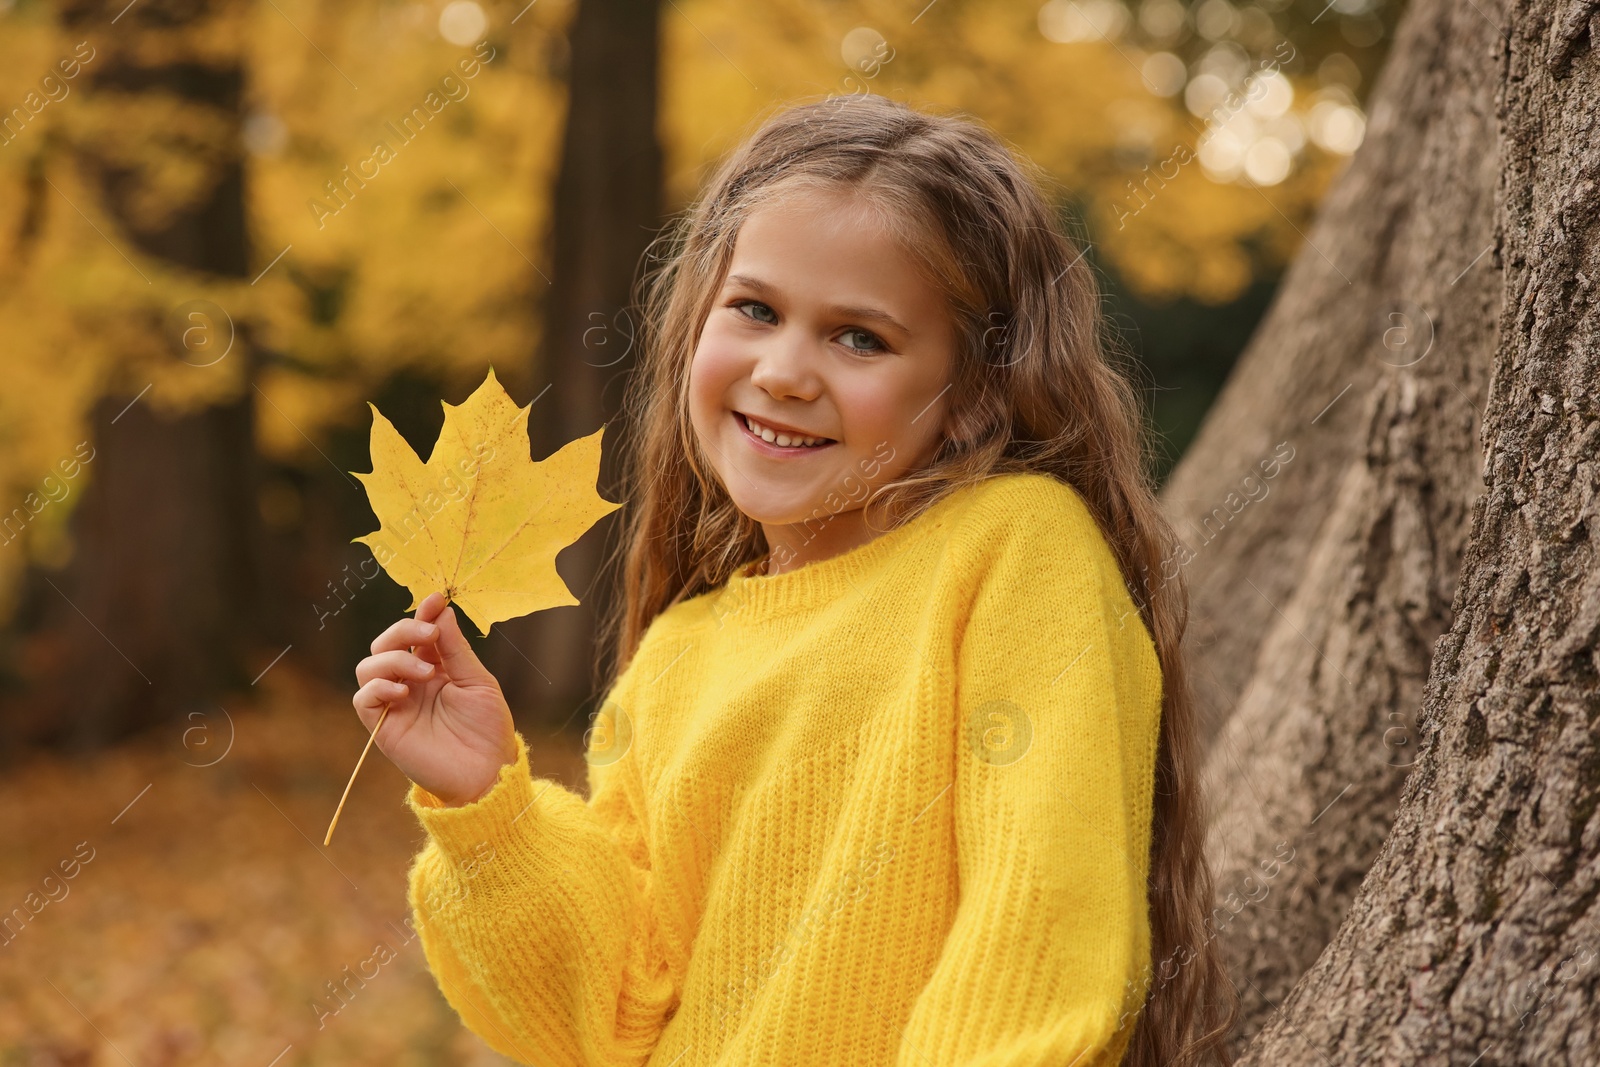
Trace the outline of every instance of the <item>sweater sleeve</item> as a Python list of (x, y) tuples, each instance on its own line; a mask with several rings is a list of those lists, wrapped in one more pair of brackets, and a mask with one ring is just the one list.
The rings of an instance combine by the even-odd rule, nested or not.
[(958, 910), (929, 980), (916, 999), (898, 1049), (898, 1067), (1018, 1067), (1047, 1064), (1111, 1067), (1121, 1062), (1145, 991), (1150, 953), (1146, 879), (1160, 681), (1159, 661), (1109, 550), (1082, 501), (1055, 493), (1006, 512), (987, 531), (991, 546), (955, 645), (957, 731), (953, 795), (959, 892)]
[(608, 766), (589, 765), (589, 801), (551, 781), (531, 778), (525, 741), (518, 733), (516, 763), (505, 765), (491, 790), (472, 804), (450, 807), (414, 783), (405, 799), (428, 834), (409, 871), (408, 898), (429, 966), (444, 995), (468, 1027), (500, 1054), (541, 1067), (596, 1067), (646, 1062), (678, 998), (660, 944), (651, 903), (651, 874), (639, 810), (634, 759), (627, 756)]

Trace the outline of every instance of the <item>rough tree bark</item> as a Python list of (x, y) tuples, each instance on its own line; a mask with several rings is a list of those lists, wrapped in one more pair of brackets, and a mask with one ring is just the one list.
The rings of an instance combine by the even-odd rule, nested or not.
[[(1499, 33), (1478, 8), (1445, 0), (1415, 0), (1401, 24), (1385, 70), (1368, 102), (1371, 118), (1366, 141), (1327, 199), (1309, 239), (1198, 439), (1170, 480), (1165, 499), (1195, 557), (1184, 569), (1192, 587), (1192, 651), (1211, 744), (1206, 775), (1214, 806), (1209, 844), (1220, 896), (1213, 922), (1239, 986), (1243, 1011), (1239, 1043), (1255, 1032), (1328, 942), (1383, 842), (1417, 748), (1416, 720), (1435, 639), (1447, 628), (1472, 502), (1482, 492), (1477, 428), (1495, 347), (1501, 271), (1494, 253), (1494, 194), (1499, 172), (1493, 71)], [(1293, 456), (1268, 479), (1258, 461)]]
[[(636, 267), (662, 220), (662, 156), (656, 131), (660, 0), (579, 0), (568, 34), (568, 107), (560, 168), (554, 190), (550, 244), (552, 269), (542, 306), (543, 335), (533, 373), (536, 393), (550, 386), (535, 404), (529, 421), (533, 455), (537, 460), (608, 422), (600, 480), (601, 492), (609, 499), (620, 500), (618, 459), (628, 447), (617, 421), (623, 377), (631, 365), (636, 319), (629, 306)], [(615, 523), (603, 522), (560, 555), (557, 567), (582, 603), (495, 627), (506, 639), (488, 646), (489, 665), (502, 680), (513, 709), (537, 709), (564, 717), (595, 696), (594, 683), (603, 676), (594, 639), (598, 618), (613, 590), (603, 587), (602, 558)]]
[[(155, 722), (182, 718), (191, 708), (210, 712), (215, 693), (249, 680), (244, 661), (259, 588), (252, 399), (247, 385), (232, 400), (175, 419), (133, 402), (142, 384), (125, 377), (110, 382), (91, 413), (89, 434), (96, 451), (82, 502), (70, 518), (73, 558), (62, 574), (31, 573), (22, 615), (34, 623), (29, 639), (43, 653), (46, 675), (33, 680), (37, 733), (14, 741), (41, 740), (82, 748), (104, 745)], [(201, 23), (240, 17), (234, 0), (205, 4), (150, 1), (128, 11), (110, 28), (102, 4), (62, 3), (58, 17), (65, 29), (88, 36), (100, 54), (83, 71), (87, 97), (158, 105), (169, 98), (213, 114), (215, 120), (186, 127), (217, 134), (216, 143), (188, 144), (181, 128), (137, 150), (74, 141), (68, 159), (95, 189), (101, 211), (117, 224), (109, 240), (173, 265), (206, 274), (246, 278), (249, 254), (240, 135), (244, 105), (244, 71), (240, 55), (218, 60), (192, 48), (170, 46)], [(164, 156), (179, 153), (207, 162), (213, 172), (191, 200), (166, 217), (153, 220), (141, 206), (162, 174)], [(194, 372), (228, 373), (249, 382), (250, 345), (241, 322), (227, 365)], [(74, 208), (58, 199), (54, 206), (70, 215)]]
[[(1600, 927), (1593, 904), (1600, 891), (1600, 738), (1600, 558), (1600, 311), (1593, 292), (1600, 269), (1600, 83), (1600, 6), (1592, 0), (1516, 0), (1474, 13), (1493, 28), (1477, 74), (1495, 86), (1499, 179), (1495, 196), (1496, 250), (1503, 272), (1498, 304), (1498, 342), (1482, 432), (1483, 492), (1476, 502), (1448, 631), (1435, 645), (1419, 721), (1420, 754), (1403, 788), (1393, 826), (1335, 936), (1251, 1045), (1242, 1063), (1506, 1064), (1591, 1063), (1600, 1059)], [(1435, 9), (1441, 28), (1466, 28), (1441, 6)]]

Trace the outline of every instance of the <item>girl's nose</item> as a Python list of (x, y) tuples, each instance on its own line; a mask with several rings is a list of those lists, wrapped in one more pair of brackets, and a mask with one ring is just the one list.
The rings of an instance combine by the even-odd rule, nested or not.
[(818, 354), (813, 343), (796, 331), (788, 331), (789, 335), (772, 337), (767, 344), (758, 347), (750, 375), (752, 384), (778, 398), (814, 399), (821, 392), (821, 380), (817, 370)]

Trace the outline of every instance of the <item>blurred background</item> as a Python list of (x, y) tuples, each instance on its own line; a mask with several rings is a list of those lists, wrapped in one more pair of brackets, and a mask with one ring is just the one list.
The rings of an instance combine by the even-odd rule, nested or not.
[[(784, 103), (863, 91), (976, 116), (1047, 171), (1066, 226), (1085, 244), (1155, 435), (1157, 478), (1179, 457), (1270, 299), (1332, 179), (1363, 139), (1366, 98), (1399, 12), (1395, 0), (1049, 0), (1045, 3), (651, 0), (417, 3), (196, 0), (0, 3), (0, 829), (0, 1065), (503, 1063), (465, 1030), (437, 992), (405, 919), (404, 869), (422, 834), (402, 804), (405, 781), (380, 755), (368, 760), (328, 849), (319, 842), (366, 736), (349, 705), (355, 662), (410, 601), (353, 539), (378, 526), (353, 471), (369, 471), (370, 400), (426, 458), (442, 424), (441, 400), (460, 403), (490, 367), (530, 415), (534, 460), (616, 416), (637, 330), (630, 288), (651, 239), (692, 200), (717, 159)], [(609, 594), (593, 577), (616, 521), (608, 516), (557, 562), (583, 603), (497, 626), (479, 645), (535, 751), (535, 772), (583, 789), (583, 733), (595, 703), (594, 615)], [(620, 500), (610, 453), (600, 491)]]

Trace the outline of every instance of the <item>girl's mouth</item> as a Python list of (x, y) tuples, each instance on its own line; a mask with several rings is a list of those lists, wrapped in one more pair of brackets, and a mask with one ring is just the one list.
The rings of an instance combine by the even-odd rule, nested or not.
[(836, 443), (833, 439), (788, 434), (763, 426), (759, 422), (753, 423), (742, 413), (735, 411), (732, 415), (745, 436), (758, 450), (777, 455), (795, 455), (820, 451)]

